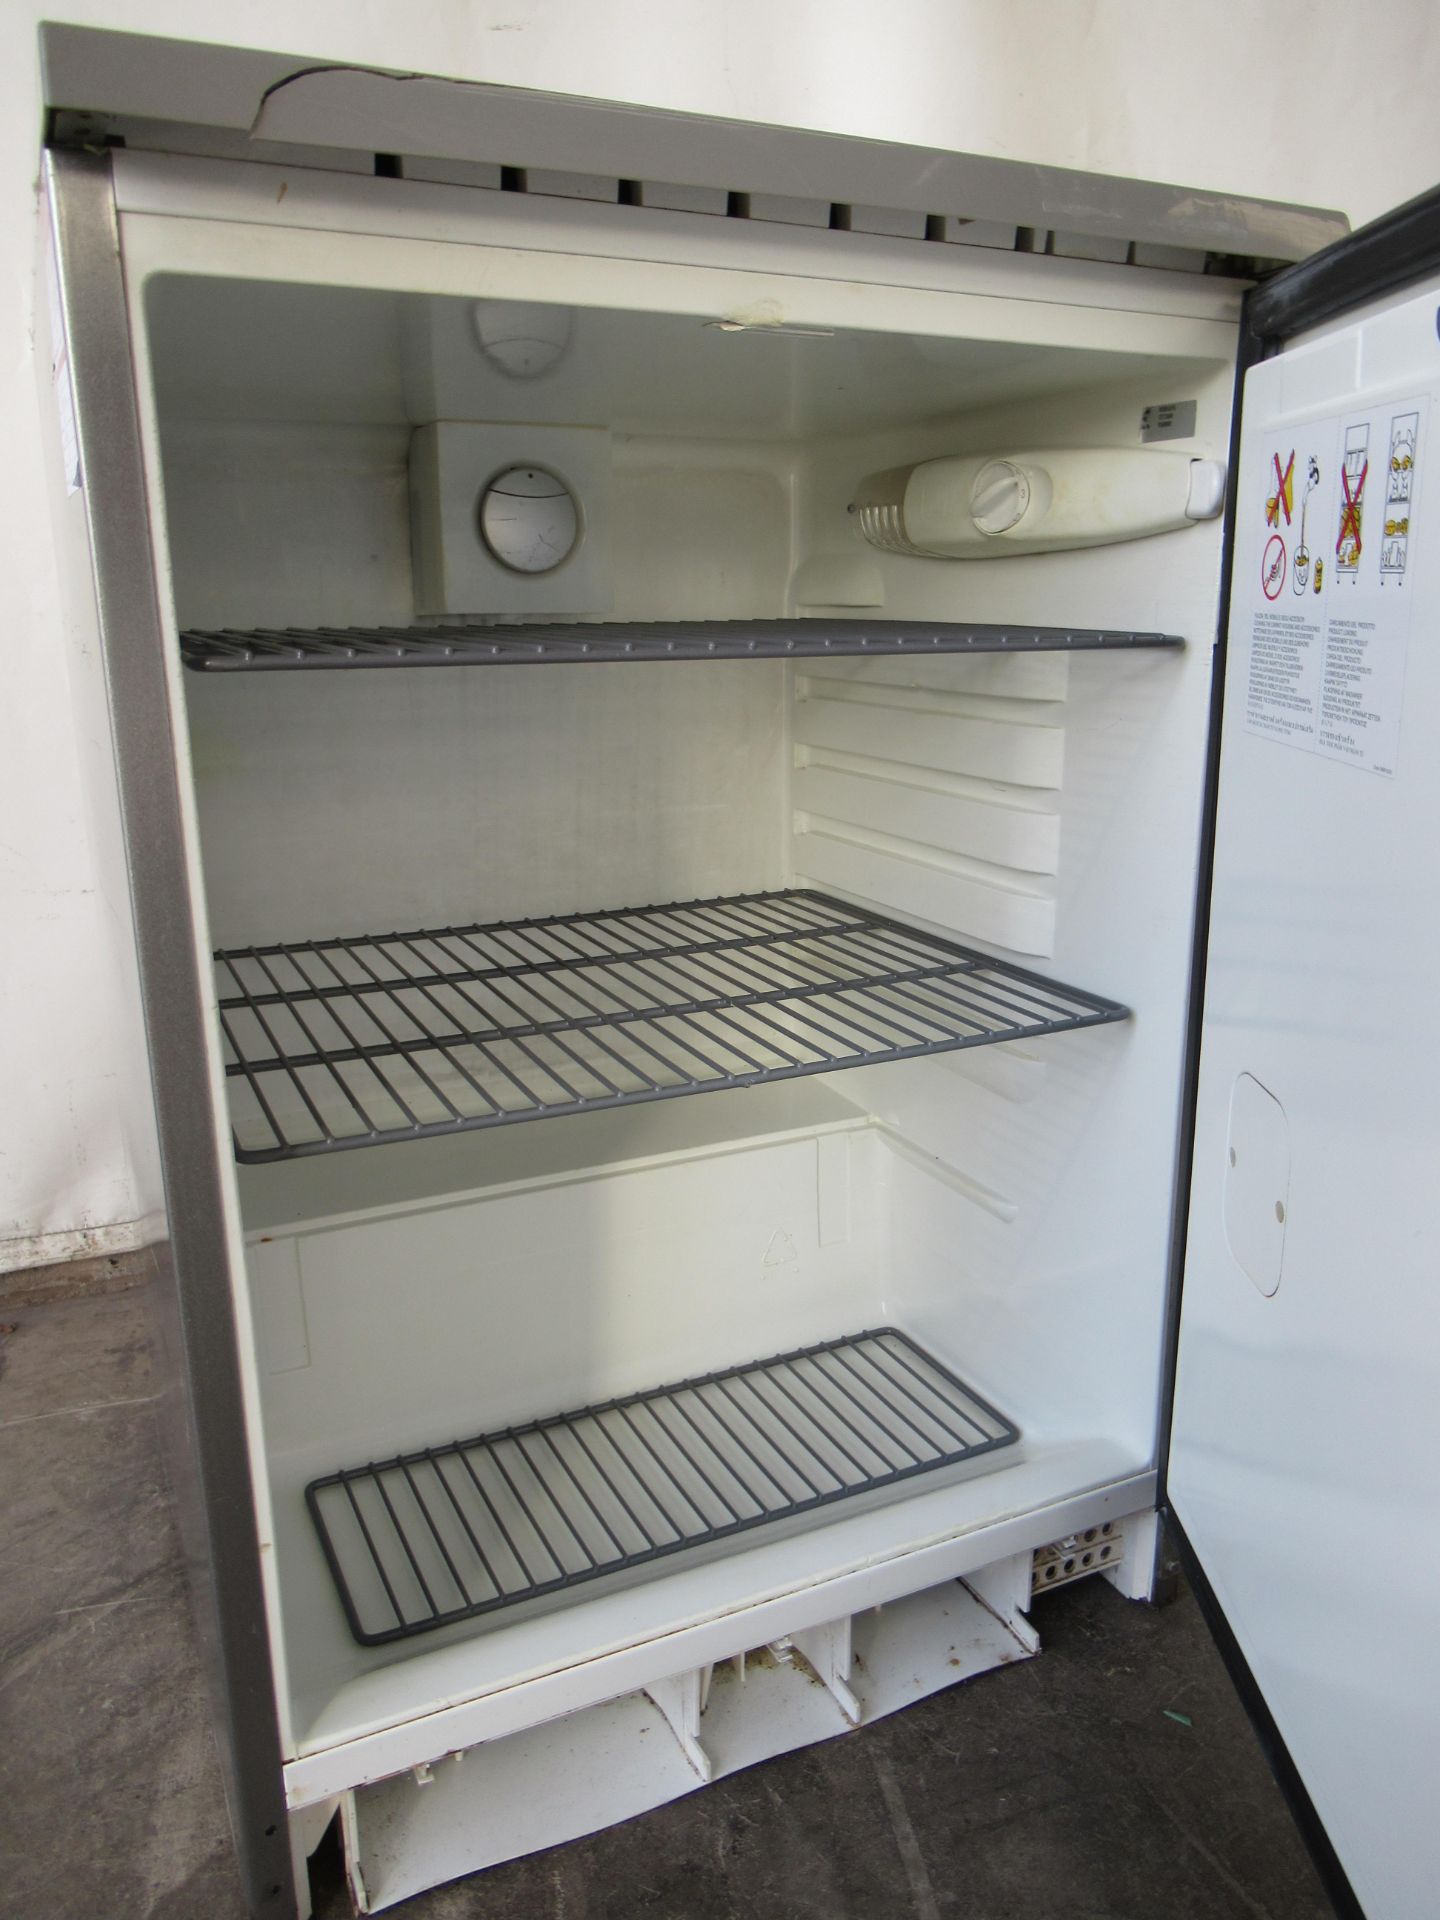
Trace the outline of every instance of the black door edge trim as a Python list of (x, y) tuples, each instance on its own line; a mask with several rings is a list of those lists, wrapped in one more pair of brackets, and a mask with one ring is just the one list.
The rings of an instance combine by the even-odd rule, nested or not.
[(1210, 695), (1185, 1030), (1166, 1281), (1167, 1295), (1160, 1401), (1157, 1502), (1165, 1505), (1181, 1321), (1181, 1297), (1187, 1248), (1207, 970), (1211, 900), (1219, 790), (1221, 727), (1224, 698), (1244, 382), (1249, 368), (1264, 357), (1264, 343), (1242, 320), (1233, 394), (1219, 596)]
[(1249, 326), (1266, 340), (1284, 339), (1341, 314), (1347, 309), (1400, 288), (1440, 267), (1440, 189), (1431, 190), (1295, 264), (1279, 271), (1248, 293), (1246, 307)]
[(1268, 1764), (1284, 1796), (1339, 1920), (1366, 1920), (1366, 1916), (1277, 1725), (1194, 1548), (1172, 1506), (1161, 1509), (1188, 1582), (1234, 1686), (1246, 1710)]

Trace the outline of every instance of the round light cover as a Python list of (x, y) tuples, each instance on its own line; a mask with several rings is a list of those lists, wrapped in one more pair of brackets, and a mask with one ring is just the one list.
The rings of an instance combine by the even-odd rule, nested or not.
[(478, 509), (479, 528), (487, 550), (502, 565), (517, 573), (542, 574), (558, 568), (575, 549), (580, 533), (580, 516), (576, 501), (564, 481), (542, 467), (516, 465), (497, 474), (482, 491)]
[(484, 357), (510, 379), (525, 380), (542, 378), (562, 362), (569, 349), (573, 319), (571, 311), (563, 307), (511, 301), (485, 300), (475, 302), (470, 313), (476, 338)]
[(1023, 469), (1006, 460), (996, 460), (987, 463), (975, 477), (971, 495), (971, 516), (977, 528), (985, 534), (1000, 534), (1014, 528), (1024, 516), (1031, 504), (1031, 489), (1028, 476)]

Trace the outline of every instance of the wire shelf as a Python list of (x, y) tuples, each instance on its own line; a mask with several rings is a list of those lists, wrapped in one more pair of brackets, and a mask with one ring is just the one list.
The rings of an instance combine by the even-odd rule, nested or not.
[(218, 1000), (237, 1158), (258, 1162), (608, 1108), (920, 1056), (1126, 1019), (1127, 1008), (816, 892), (789, 890), (600, 913), (227, 950), (216, 954)]
[(202, 672), (325, 670), (463, 665), (539, 664), (758, 659), (1112, 650), (1182, 646), (1181, 638), (1157, 633), (890, 620), (788, 618), (751, 620), (493, 625), (483, 623), (400, 627), (183, 631), (179, 639), (184, 665)]
[(900, 1331), (883, 1327), (567, 1413), (328, 1475), (309, 1484), (305, 1497), (354, 1638), (364, 1645), (380, 1645), (495, 1611), (844, 1501), (1008, 1446), (1020, 1438), (1016, 1426)]

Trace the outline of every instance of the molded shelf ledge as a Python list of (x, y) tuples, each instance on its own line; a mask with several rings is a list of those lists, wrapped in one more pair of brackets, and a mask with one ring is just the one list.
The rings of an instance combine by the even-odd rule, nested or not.
[(185, 630), (179, 635), (183, 664), (199, 672), (294, 671), (470, 665), (559, 664), (1072, 651), (1183, 647), (1180, 637), (1158, 633), (891, 620), (787, 619), (613, 622), (506, 625), (474, 624), (362, 628)]
[(1127, 1008), (814, 891), (789, 890), (610, 912), (226, 950), (217, 954), (217, 988), (237, 1157), (257, 1162), (580, 1113), (896, 1060), (1123, 1020)]

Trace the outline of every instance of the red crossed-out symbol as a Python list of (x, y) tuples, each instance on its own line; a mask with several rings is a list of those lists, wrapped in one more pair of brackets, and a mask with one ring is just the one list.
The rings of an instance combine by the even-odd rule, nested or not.
[(1352, 492), (1348, 473), (1342, 466), (1341, 478), (1344, 497), (1336, 549), (1337, 557), (1348, 540), (1353, 541), (1353, 556), (1357, 561), (1362, 549), (1361, 532), (1361, 510), (1363, 502), (1363, 492), (1368, 472), (1368, 460), (1364, 463)]
[(1274, 601), (1278, 596), (1285, 580), (1287, 561), (1286, 549), (1279, 534), (1273, 534), (1268, 541), (1262, 557), (1261, 579), (1262, 589), (1267, 599)]
[(1293, 481), (1295, 454), (1292, 448), (1287, 466), (1282, 470), (1277, 452), (1271, 456), (1276, 484), (1274, 493), (1266, 500), (1266, 522), (1273, 527), (1278, 527), (1282, 512), (1286, 526), (1291, 524), (1293, 505)]

